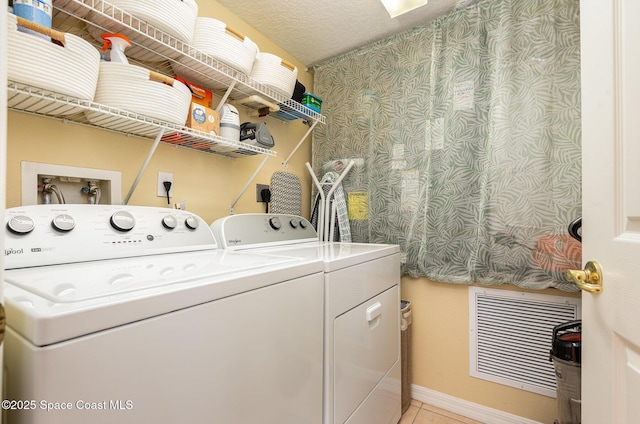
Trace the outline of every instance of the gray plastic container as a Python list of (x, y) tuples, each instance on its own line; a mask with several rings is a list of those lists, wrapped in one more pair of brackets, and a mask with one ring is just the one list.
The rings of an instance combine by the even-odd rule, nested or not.
[(556, 377), (557, 385), (558, 419), (557, 424), (581, 424), (581, 364), (567, 361), (554, 357), (553, 359)]
[(558, 325), (553, 330), (552, 347), (550, 358), (554, 364), (557, 386), (558, 419), (555, 424), (581, 424), (581, 321), (577, 320)]
[(411, 383), (410, 379), (411, 373), (411, 358), (410, 354), (411, 344), (411, 335), (410, 331), (412, 320), (411, 313), (411, 303), (408, 301), (401, 300), (401, 376), (401, 409), (403, 414), (408, 409), (411, 403)]

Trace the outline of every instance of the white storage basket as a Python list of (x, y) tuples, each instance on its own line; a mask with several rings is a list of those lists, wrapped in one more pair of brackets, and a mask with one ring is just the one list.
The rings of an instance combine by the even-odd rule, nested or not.
[[(174, 49), (181, 50), (180, 42), (188, 44), (192, 42), (194, 29), (199, 7), (194, 0), (109, 0), (111, 7), (100, 1), (96, 11), (90, 12), (88, 20), (99, 26), (87, 24), (88, 31), (97, 41), (102, 41), (101, 36), (104, 32), (121, 33), (128, 37), (134, 45), (125, 51), (127, 56), (141, 61), (151, 62), (175, 59), (182, 54)], [(131, 30), (114, 21), (112, 18), (122, 21), (143, 32), (149, 31), (146, 23), (174, 39), (158, 34), (150, 33), (151, 36), (160, 39), (162, 43), (155, 42), (148, 37)], [(135, 19), (131, 20), (128, 15), (132, 15)]]
[(80, 18), (86, 17), (90, 10), (90, 6), (71, 0), (53, 0), (53, 6), (57, 9), (61, 10), (70, 15)]
[[(100, 62), (100, 54), (91, 44), (74, 35), (61, 33), (7, 13), (7, 40), (8, 44), (7, 55), (7, 65), (8, 80), (21, 84), (46, 90), (82, 100), (93, 100), (96, 89)], [(39, 113), (58, 116), (76, 113), (80, 110), (61, 103), (20, 94), (16, 95), (9, 93), (8, 106)], [(59, 45), (34, 35), (18, 31), (18, 21), (22, 25), (46, 35), (63, 44)]]
[[(257, 45), (249, 38), (218, 20), (210, 18), (199, 17), (196, 21), (193, 39), (191, 45), (194, 49), (211, 57), (248, 76), (251, 72), (258, 50)], [(179, 59), (183, 64), (174, 64), (174, 70), (177, 74), (202, 85), (211, 85), (210, 81), (197, 72), (189, 71), (193, 64), (184, 67), (183, 63), (189, 65), (189, 59), (184, 57)]]
[[(95, 102), (111, 107), (134, 113), (144, 118), (171, 124), (182, 127), (186, 122), (191, 100), (191, 93), (188, 87), (182, 83), (173, 79), (134, 65), (114, 62), (102, 62), (95, 95)], [(89, 111), (86, 114), (88, 120), (96, 125), (111, 129), (144, 136), (155, 136), (158, 132), (158, 128), (127, 119), (121, 118), (109, 111), (105, 113)]]
[(261, 52), (257, 54), (251, 74), (251, 78), (282, 95), (287, 99), (291, 98), (294, 92), (297, 75), (297, 67), (290, 63), (273, 54)]
[(109, 3), (147, 22), (156, 28), (184, 42), (189, 43), (192, 41), (195, 23), (198, 13), (198, 6), (195, 0), (110, 0)]

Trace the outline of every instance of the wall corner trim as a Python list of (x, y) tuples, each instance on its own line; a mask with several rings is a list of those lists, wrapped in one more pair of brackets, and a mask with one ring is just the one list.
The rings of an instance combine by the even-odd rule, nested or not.
[(502, 411), (471, 402), (449, 395), (413, 384), (411, 386), (411, 393), (412, 399), (434, 406), (477, 421), (495, 424), (543, 424), (538, 422)]

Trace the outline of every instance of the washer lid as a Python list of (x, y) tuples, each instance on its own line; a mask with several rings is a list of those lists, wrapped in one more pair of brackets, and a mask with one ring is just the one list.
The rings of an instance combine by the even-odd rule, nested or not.
[(291, 257), (214, 250), (208, 251), (148, 256), (10, 270), (5, 272), (6, 289), (5, 294), (9, 326), (37, 345), (41, 346), (158, 315), (292, 279), (322, 272), (322, 263), (318, 260), (306, 260)]
[(160, 287), (182, 284), (204, 278), (214, 278), (239, 271), (246, 272), (260, 268), (291, 262), (293, 258), (262, 255), (239, 254), (232, 252), (214, 251), (191, 254), (158, 255), (142, 257), (79, 263), (74, 265), (59, 265), (6, 271), (5, 281), (52, 302), (59, 303), (79, 302)]
[(317, 259), (322, 259), (324, 263), (324, 272), (330, 272), (371, 261), (400, 252), (398, 245), (355, 243), (323, 242), (314, 241), (312, 242), (294, 243), (286, 245), (282, 245), (262, 248), (256, 248), (243, 251), (250, 252), (265, 253), (295, 257), (308, 260)]

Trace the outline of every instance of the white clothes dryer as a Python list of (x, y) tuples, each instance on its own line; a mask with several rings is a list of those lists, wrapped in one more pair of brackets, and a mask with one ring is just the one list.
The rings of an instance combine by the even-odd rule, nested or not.
[(316, 231), (306, 219), (295, 215), (275, 214), (237, 214), (217, 220), (211, 226), (220, 249), (291, 256), (307, 260), (319, 259), (323, 260), (325, 289), (323, 424), (395, 424), (401, 419), (400, 308), (400, 254), (398, 245), (324, 242), (319, 241)]
[(170, 209), (123, 206), (81, 205), (37, 205), (6, 210), (5, 253), (6, 260), (5, 287), (7, 326), (5, 342), (6, 423), (84, 424), (89, 423), (198, 423), (279, 424), (322, 423), (323, 295), (322, 261), (280, 256), (218, 250), (209, 226), (194, 214)]

